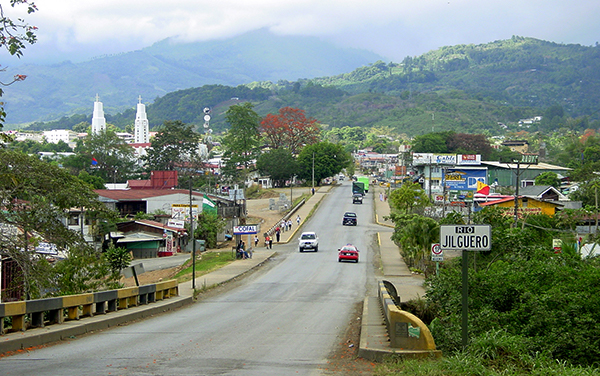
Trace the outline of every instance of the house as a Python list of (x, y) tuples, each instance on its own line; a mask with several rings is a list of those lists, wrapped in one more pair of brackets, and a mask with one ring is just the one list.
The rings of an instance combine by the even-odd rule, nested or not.
[[(551, 216), (555, 215), (558, 210), (562, 209), (563, 204), (557, 201), (545, 201), (533, 197), (523, 196), (518, 196), (517, 201), (517, 217), (522, 218), (528, 215), (537, 214), (543, 214)], [(514, 215), (515, 205), (515, 201), (514, 197), (506, 197), (506, 198), (488, 202), (479, 203), (479, 207), (485, 207), (496, 206), (502, 208), (508, 217)]]
[(130, 251), (134, 259), (139, 258), (154, 258), (162, 256), (169, 256), (184, 249), (188, 241), (188, 235), (186, 230), (182, 228), (170, 226), (159, 222), (148, 220), (135, 220), (131, 221), (123, 222), (117, 224), (118, 233), (111, 233), (111, 238), (116, 246), (124, 247)]
[(534, 185), (530, 186), (526, 186), (520, 189), (518, 193), (524, 196), (533, 197), (540, 200), (549, 201), (567, 201), (568, 198), (552, 186), (546, 185)]
[(509, 141), (504, 141), (501, 145), (501, 146), (508, 147), (511, 151), (516, 152), (523, 154), (523, 153), (527, 153), (529, 149), (529, 145), (528, 141), (524, 140), (507, 140)]
[[(568, 175), (568, 172), (573, 170), (569, 168), (553, 165), (547, 163), (527, 164), (505, 163), (494, 161), (481, 161), (481, 165), (487, 167), (488, 171), (488, 181), (499, 186), (523, 187), (533, 185), (536, 177), (545, 172), (553, 172), (560, 176)], [(519, 174), (518, 183), (517, 180), (517, 169)]]

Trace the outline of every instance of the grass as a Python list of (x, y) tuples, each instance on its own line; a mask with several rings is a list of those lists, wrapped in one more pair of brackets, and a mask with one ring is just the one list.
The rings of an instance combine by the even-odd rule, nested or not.
[[(196, 260), (195, 265), (196, 277), (201, 276), (229, 264), (235, 260), (234, 256), (231, 251), (226, 251), (222, 252), (206, 252), (202, 253), (200, 258)], [(192, 279), (193, 268), (191, 259), (186, 263), (187, 267), (176, 274), (175, 278), (181, 283)]]

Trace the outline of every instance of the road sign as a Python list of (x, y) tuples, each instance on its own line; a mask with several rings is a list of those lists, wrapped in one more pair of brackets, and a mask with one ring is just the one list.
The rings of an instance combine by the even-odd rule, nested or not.
[(234, 235), (242, 235), (246, 234), (250, 235), (251, 234), (257, 234), (258, 232), (258, 225), (244, 225), (242, 226), (234, 226), (233, 231)]
[(441, 248), (439, 243), (432, 243), (431, 246), (431, 261), (436, 262), (442, 262), (444, 261), (443, 256), (443, 251)]
[(491, 250), (491, 226), (487, 225), (442, 225), (440, 228), (440, 246), (442, 250), (457, 250), (478, 251)]

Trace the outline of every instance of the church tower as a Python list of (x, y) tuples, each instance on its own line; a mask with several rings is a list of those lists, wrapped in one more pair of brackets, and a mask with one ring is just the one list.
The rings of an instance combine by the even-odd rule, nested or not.
[(103, 108), (103, 104), (99, 100), (98, 94), (96, 94), (96, 100), (94, 103), (94, 107), (92, 121), (92, 134), (98, 134), (106, 131), (106, 121), (104, 115)]
[(141, 103), (141, 96), (139, 96), (138, 100), (136, 117), (134, 125), (134, 143), (149, 143), (149, 126), (146, 114), (145, 105)]

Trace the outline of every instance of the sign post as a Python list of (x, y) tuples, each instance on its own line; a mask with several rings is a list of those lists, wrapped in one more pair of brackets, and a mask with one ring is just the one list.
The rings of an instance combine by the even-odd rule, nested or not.
[(441, 250), (462, 250), (462, 341), (463, 349), (466, 349), (468, 342), (468, 251), (486, 251), (491, 249), (491, 225), (440, 225), (440, 246)]
[(439, 243), (432, 243), (431, 246), (431, 260), (435, 262), (436, 262), (436, 277), (439, 273), (439, 262), (443, 262), (444, 260), (443, 255), (443, 251), (441, 248)]

